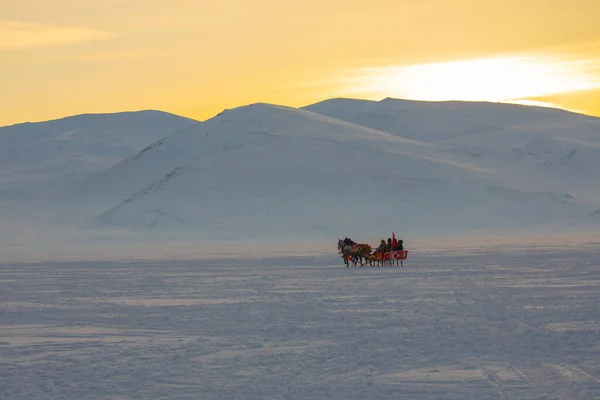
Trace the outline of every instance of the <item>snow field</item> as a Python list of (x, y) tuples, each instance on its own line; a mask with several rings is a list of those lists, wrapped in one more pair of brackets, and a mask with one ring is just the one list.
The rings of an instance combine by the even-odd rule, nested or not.
[(287, 257), (246, 260), (239, 258), (130, 262), (70, 262), (0, 265), (0, 399), (9, 399), (357, 399), (597, 399), (600, 395), (600, 260), (594, 245), (575, 249), (541, 249), (481, 250), (468, 253), (410, 253), (406, 267), (344, 268), (337, 256)]

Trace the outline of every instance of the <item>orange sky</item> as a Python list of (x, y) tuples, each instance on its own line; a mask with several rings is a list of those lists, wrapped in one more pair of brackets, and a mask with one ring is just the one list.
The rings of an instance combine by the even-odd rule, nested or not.
[(0, 125), (57, 118), (80, 113), (156, 109), (200, 119), (210, 118), (221, 110), (259, 101), (298, 106), (337, 96), (379, 99), (387, 96), (431, 100), (455, 99), (501, 101), (535, 101), (600, 116), (600, 1), (592, 0), (223, 0), (102, 0), (2, 0), (0, 35)]

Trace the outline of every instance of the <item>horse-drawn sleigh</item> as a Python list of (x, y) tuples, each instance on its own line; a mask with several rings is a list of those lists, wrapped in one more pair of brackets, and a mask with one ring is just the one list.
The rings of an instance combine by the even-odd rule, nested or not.
[(357, 243), (348, 238), (338, 240), (338, 252), (344, 260), (346, 267), (358, 265), (363, 266), (367, 265), (372, 266), (386, 266), (403, 265), (403, 261), (407, 259), (408, 251), (403, 249), (397, 249), (397, 247), (389, 247), (384, 251), (379, 249), (374, 252), (369, 244), (363, 244)]

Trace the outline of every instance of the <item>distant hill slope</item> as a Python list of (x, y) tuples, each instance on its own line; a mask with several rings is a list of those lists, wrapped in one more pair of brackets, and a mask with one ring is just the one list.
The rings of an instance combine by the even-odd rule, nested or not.
[(600, 143), (600, 119), (558, 109), (498, 103), (453, 101), (423, 102), (387, 98), (378, 102), (348, 99), (331, 99), (302, 108), (328, 116), (342, 117), (345, 121), (422, 142), (438, 145), (445, 158), (496, 171), (504, 175), (506, 183), (519, 188), (535, 187), (541, 190), (564, 191), (582, 200), (596, 203), (600, 201), (600, 176), (597, 172)]
[(191, 119), (159, 111), (140, 111), (109, 114), (85, 114), (44, 122), (19, 124), (0, 128), (0, 193), (9, 194), (24, 191), (26, 196), (37, 188), (52, 188), (61, 183), (75, 181), (102, 170), (135, 153), (145, 146), (180, 129), (198, 122)]
[[(86, 182), (80, 191), (88, 196), (115, 203), (89, 220), (89, 227), (118, 227), (132, 230), (182, 232), (204, 238), (292, 237), (303, 238), (329, 237), (346, 232), (358, 235), (372, 235), (393, 229), (414, 232), (449, 232), (470, 229), (548, 229), (597, 223), (600, 198), (596, 189), (599, 178), (592, 172), (600, 169), (598, 120), (556, 110), (488, 104), (466, 103), (434, 104), (423, 102), (401, 102), (420, 115), (427, 115), (425, 140), (419, 140), (424, 128), (404, 125), (386, 101), (382, 106), (397, 123), (385, 131), (352, 122), (352, 113), (345, 109), (346, 119), (340, 120), (309, 111), (266, 104), (256, 104), (227, 111), (203, 123), (175, 133)], [(363, 111), (381, 103), (344, 101), (340, 103)], [(454, 125), (447, 138), (442, 135), (450, 118)], [(487, 107), (488, 125), (478, 110)], [(558, 134), (569, 128), (569, 135)]]
[[(93, 237), (117, 237), (121, 234), (197, 240), (238, 239), (242, 240), (325, 239), (342, 236), (373, 237), (394, 231), (401, 235), (458, 234), (469, 231), (512, 231), (561, 232), (567, 229), (598, 229), (600, 219), (600, 119), (554, 109), (487, 103), (455, 102), (424, 102), (388, 99), (379, 102), (348, 99), (333, 99), (300, 109), (261, 103), (227, 110), (202, 123), (161, 113), (106, 116), (97, 121), (88, 115), (65, 120), (55, 129), (31, 130), (2, 155), (4, 179), (22, 183), (37, 176), (53, 193), (44, 192), (35, 203), (12, 202), (17, 206), (17, 214), (0, 202), (0, 217), (18, 227), (17, 222), (29, 220), (32, 231), (68, 227)], [(40, 156), (27, 159), (24, 155), (35, 149)], [(27, 238), (31, 233), (18, 228), (20, 237)], [(17, 136), (1, 133), (0, 140)], [(36, 168), (35, 159), (44, 161)]]
[(474, 133), (488, 133), (492, 136), (499, 130), (540, 123), (573, 122), (580, 125), (586, 122), (598, 126), (600, 119), (553, 108), (537, 107), (500, 103), (456, 101), (416, 101), (388, 98), (378, 101), (355, 100), (354, 99), (330, 99), (304, 107), (303, 109), (386, 132), (425, 142), (442, 142)]

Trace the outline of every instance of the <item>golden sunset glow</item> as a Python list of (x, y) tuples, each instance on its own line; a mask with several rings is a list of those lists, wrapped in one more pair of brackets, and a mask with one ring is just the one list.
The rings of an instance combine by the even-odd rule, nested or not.
[(30, 23), (26, 23), (18, 21), (0, 21), (0, 50), (23, 49), (60, 45), (66, 45), (89, 41), (110, 39), (114, 36), (107, 33), (86, 28), (74, 27), (51, 26), (40, 24)]
[(407, 66), (361, 69), (355, 82), (349, 81), (348, 94), (367, 94), (371, 96), (396, 97), (420, 100), (452, 100), (514, 102), (523, 104), (551, 106), (551, 103), (535, 101), (526, 99), (563, 93), (596, 89), (600, 88), (600, 75), (594, 75), (591, 71), (592, 66), (585, 62), (563, 61), (549, 57), (501, 57), (458, 61)]
[(106, 0), (102, 2), (75, 0), (10, 0), (2, 5), (0, 32), (0, 125), (57, 118), (80, 113), (156, 109), (204, 120), (223, 110), (255, 102), (300, 106), (338, 96), (374, 99), (389, 97), (423, 100), (477, 100), (553, 106), (600, 116), (600, 2), (593, 0), (439, 0), (417, 1), (381, 0), (217, 0)]

